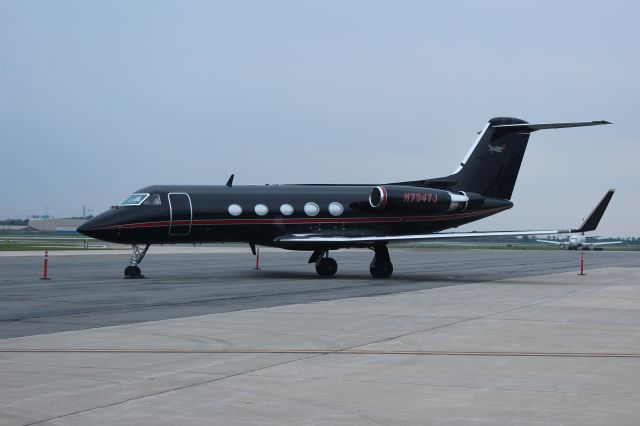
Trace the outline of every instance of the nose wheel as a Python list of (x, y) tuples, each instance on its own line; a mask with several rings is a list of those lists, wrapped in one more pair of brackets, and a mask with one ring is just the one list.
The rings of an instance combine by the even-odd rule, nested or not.
[(134, 244), (132, 247), (133, 251), (130, 260), (130, 265), (125, 268), (124, 273), (124, 279), (141, 279), (146, 278), (142, 275), (141, 270), (138, 265), (142, 261), (146, 254), (151, 244), (147, 244), (142, 250), (138, 245)]
[(124, 272), (125, 278), (132, 279), (137, 279), (144, 278), (144, 277), (141, 273), (141, 269), (137, 266), (131, 266), (131, 265), (126, 267)]
[(388, 278), (392, 275), (393, 271), (393, 265), (390, 259), (389, 253), (386, 244), (376, 244), (373, 249), (375, 253), (374, 257), (370, 265), (370, 272), (373, 278)]

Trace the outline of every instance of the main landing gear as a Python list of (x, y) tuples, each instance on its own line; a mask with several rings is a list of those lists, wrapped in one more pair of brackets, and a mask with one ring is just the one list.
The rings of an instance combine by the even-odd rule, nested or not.
[(388, 250), (387, 245), (383, 243), (374, 245), (373, 249), (375, 253), (372, 261), (370, 265), (370, 271), (371, 275), (375, 278), (388, 278), (392, 275), (393, 269), (393, 265), (391, 262)]
[(322, 277), (329, 277), (334, 276), (337, 271), (338, 266), (336, 261), (332, 258), (328, 257), (329, 254), (328, 250), (315, 250), (309, 259), (309, 263), (315, 263), (317, 273)]
[[(390, 258), (386, 243), (380, 243), (373, 246), (372, 249), (375, 253), (374, 257), (370, 265), (370, 272), (373, 278), (389, 278), (393, 272), (393, 265)], [(330, 277), (335, 275), (338, 267), (336, 261), (332, 258), (330, 258), (328, 250), (315, 250), (309, 259), (309, 263), (315, 263), (317, 273), (322, 277)]]
[(137, 244), (132, 245), (133, 251), (130, 260), (130, 265), (125, 268), (124, 273), (124, 279), (141, 279), (146, 278), (141, 274), (141, 270), (138, 265), (143, 259), (147, 252), (151, 244), (147, 244), (142, 250)]

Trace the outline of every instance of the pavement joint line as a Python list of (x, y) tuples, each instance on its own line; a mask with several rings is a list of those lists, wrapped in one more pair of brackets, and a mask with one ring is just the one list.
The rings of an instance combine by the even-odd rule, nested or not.
[(208, 384), (239, 376), (245, 375), (269, 368), (276, 367), (320, 356), (316, 354), (312, 354), (309, 356), (290, 360), (235, 373), (226, 375), (207, 380), (171, 388), (144, 395), (133, 397), (103, 405), (89, 408), (68, 413), (45, 419), (38, 420), (24, 425), (22, 426), (31, 426), (48, 422), (106, 408), (134, 401), (140, 400), (190, 388)]
[[(215, 371), (197, 370), (193, 370), (189, 369), (185, 370), (176, 369), (169, 370), (162, 368), (141, 368), (111, 367), (99, 366), (101, 367), (91, 366), (74, 366), (75, 369), (84, 370), (101, 371), (103, 370), (110, 371), (129, 372), (127, 371), (151, 373), (190, 374), (208, 376), (222, 376), (229, 373)], [(4, 361), (0, 363), (0, 371), (3, 365), (11, 366), (33, 367), (33, 363), (26, 362)], [(72, 368), (68, 365), (60, 364), (54, 364), (50, 363), (49, 366), (62, 369)], [(66, 377), (70, 375), (67, 373), (59, 373), (55, 372), (50, 374)], [(40, 375), (40, 372), (28, 372), (22, 371), (21, 374), (27, 374)]]
[(311, 349), (254, 349), (250, 348), (244, 349), (149, 349), (133, 348), (129, 349), (121, 348), (92, 349), (88, 348), (33, 348), (29, 349), (15, 348), (0, 348), (0, 353), (87, 353), (156, 354), (301, 354), (324, 355), (392, 355), (427, 356), (475, 356), (498, 357), (561, 357), (584, 358), (640, 358), (640, 353), (590, 352), (530, 352), (508, 351), (399, 351), (352, 349), (331, 349), (327, 348)]

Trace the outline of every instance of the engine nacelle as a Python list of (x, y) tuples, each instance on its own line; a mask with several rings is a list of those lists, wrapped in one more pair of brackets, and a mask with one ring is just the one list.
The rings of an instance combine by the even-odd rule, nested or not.
[(400, 211), (422, 211), (426, 213), (433, 213), (446, 212), (466, 209), (470, 198), (464, 193), (453, 193), (445, 190), (429, 188), (402, 186), (376, 186), (372, 188), (369, 198), (369, 202), (370, 206), (377, 210)]

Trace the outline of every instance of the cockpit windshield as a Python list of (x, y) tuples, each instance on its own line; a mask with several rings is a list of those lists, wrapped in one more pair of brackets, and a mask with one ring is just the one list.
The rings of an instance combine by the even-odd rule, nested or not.
[(138, 206), (142, 204), (149, 196), (151, 194), (145, 193), (134, 193), (121, 203), (120, 202), (120, 206)]

